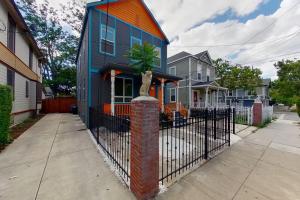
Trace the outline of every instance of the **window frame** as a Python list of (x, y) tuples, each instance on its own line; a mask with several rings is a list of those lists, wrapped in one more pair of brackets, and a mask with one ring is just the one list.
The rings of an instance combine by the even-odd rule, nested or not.
[[(15, 100), (15, 71), (11, 70), (12, 69), (7, 68), (7, 76), (6, 74), (7, 78), (6, 76), (7, 80), (7, 85), (11, 87), (11, 90), (13, 101)], [(9, 76), (9, 75), (11, 75), (10, 79)]]
[(7, 34), (7, 48), (13, 53), (15, 53), (16, 47), (16, 32), (17, 28), (15, 20), (11, 17), (12, 16), (8, 14), (8, 26), (7, 31), (8, 29)]
[[(176, 76), (177, 72), (177, 67), (175, 66), (173, 66), (169, 68), (169, 75), (171, 75)], [(174, 70), (175, 74), (173, 74), (172, 75), (171, 70)]]
[(158, 46), (156, 46), (155, 49), (155, 51), (159, 50), (158, 53), (159, 51), (159, 56), (154, 59), (160, 60), (159, 61), (159, 65), (156, 64), (156, 62), (154, 62), (154, 66), (158, 68), (161, 68), (162, 62), (162, 47)]
[[(177, 92), (176, 88), (170, 88), (169, 95), (170, 104), (171, 103), (175, 103), (177, 99)], [(174, 91), (175, 100), (173, 102), (172, 97), (172, 91)]]
[[(121, 96), (119, 96), (115, 95), (114, 98), (114, 103), (119, 104), (124, 104), (129, 103), (131, 102), (127, 102), (124, 100), (132, 98), (131, 99), (135, 98), (134, 97), (134, 80), (132, 78), (122, 77), (117, 77), (114, 79), (122, 79), (122, 88), (123, 92), (122, 90), (123, 95)], [(127, 96), (125, 95), (126, 91), (125, 86), (125, 82), (126, 80), (130, 80), (132, 85), (132, 96)], [(116, 100), (117, 98), (121, 99), (122, 97), (123, 101), (121, 102), (117, 102)], [(116, 84), (115, 86), (115, 91), (114, 91), (116, 95)]]
[(30, 46), (29, 51), (29, 67), (32, 71), (33, 67), (33, 50)]
[[(102, 24), (100, 24), (100, 39), (99, 44), (100, 42), (99, 47), (100, 53), (112, 56), (115, 56), (116, 52), (116, 29), (113, 27), (108, 25)], [(106, 52), (102, 51), (102, 40), (106, 41), (107, 42), (113, 43), (113, 53)], [(113, 31), (113, 35), (114, 41), (109, 40), (107, 37), (109, 30), (112, 30)], [(102, 38), (103, 37), (102, 33), (102, 29), (105, 29), (105, 31), (107, 26), (107, 30), (106, 37)]]
[(142, 39), (139, 38), (134, 36), (131, 36), (130, 43), (131, 49), (133, 46), (133, 40), (137, 40), (140, 46), (141, 44), (142, 46)]

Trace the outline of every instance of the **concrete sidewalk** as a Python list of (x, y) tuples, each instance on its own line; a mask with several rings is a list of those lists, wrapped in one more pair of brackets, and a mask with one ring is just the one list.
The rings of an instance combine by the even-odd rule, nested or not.
[(104, 162), (102, 157), (98, 152), (95, 146), (92, 142), (84, 125), (77, 116), (66, 114), (55, 114), (46, 116), (20, 137), (4, 151), (0, 155), (0, 200), (32, 200), (36, 199), (45, 200), (80, 200), (85, 199), (89, 200), (98, 199), (135, 199), (130, 191), (124, 186), (120, 182)]
[(160, 199), (175, 199), (188, 200), (192, 199), (211, 200), (225, 200), (229, 199), (240, 200), (250, 200), (254, 199), (269, 200), (300, 200), (300, 133), (299, 118), (293, 113), (284, 113), (279, 115), (279, 119), (266, 128), (260, 129), (255, 133), (247, 136), (241, 141), (237, 143), (206, 164), (182, 179), (175, 184), (164, 193), (157, 198)]

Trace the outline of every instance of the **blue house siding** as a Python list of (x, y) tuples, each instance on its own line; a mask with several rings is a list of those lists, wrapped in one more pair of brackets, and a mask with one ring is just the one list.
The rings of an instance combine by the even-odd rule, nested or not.
[[(158, 38), (135, 27), (114, 17), (109, 15), (107, 20), (107, 14), (99, 10), (93, 9), (91, 11), (93, 20), (92, 24), (93, 28), (91, 46), (92, 44), (92, 64), (93, 68), (97, 68), (99, 69), (103, 67), (105, 60), (105, 64), (110, 63), (121, 63), (127, 65), (130, 63), (126, 55), (131, 47), (131, 36), (141, 39), (142, 43), (147, 42), (161, 48), (161, 67), (153, 70), (158, 71), (165, 73), (166, 71), (167, 47), (167, 41), (163, 41)], [(100, 29), (101, 23), (105, 25), (107, 21), (109, 27), (115, 28), (116, 35), (115, 48), (115, 55), (106, 55), (100, 52)]]

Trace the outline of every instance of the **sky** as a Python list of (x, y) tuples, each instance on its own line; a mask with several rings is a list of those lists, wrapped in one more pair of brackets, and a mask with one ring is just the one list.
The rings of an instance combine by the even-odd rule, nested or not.
[[(264, 78), (269, 78), (276, 79), (276, 70), (274, 66), (274, 62), (284, 59), (293, 59), (300, 58), (300, 0), (209, 0), (144, 0), (161, 26), (163, 30), (171, 42), (168, 48), (168, 56), (171, 56), (182, 51), (186, 51), (193, 54), (208, 50), (213, 59), (220, 58), (228, 60), (235, 64), (247, 65), (259, 68), (262, 70)], [(66, 2), (66, 0), (51, 1), (55, 7), (60, 2)]]

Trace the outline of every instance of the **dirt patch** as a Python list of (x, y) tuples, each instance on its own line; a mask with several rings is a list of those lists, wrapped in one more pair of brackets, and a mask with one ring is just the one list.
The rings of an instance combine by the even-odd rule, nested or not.
[[(38, 115), (38, 116), (30, 118), (26, 120), (22, 123), (10, 128), (10, 135), (11, 139), (10, 143), (11, 143), (20, 136), (41, 119), (46, 115)], [(5, 145), (1, 145), (0, 143), (0, 152), (4, 150), (9, 144)]]

